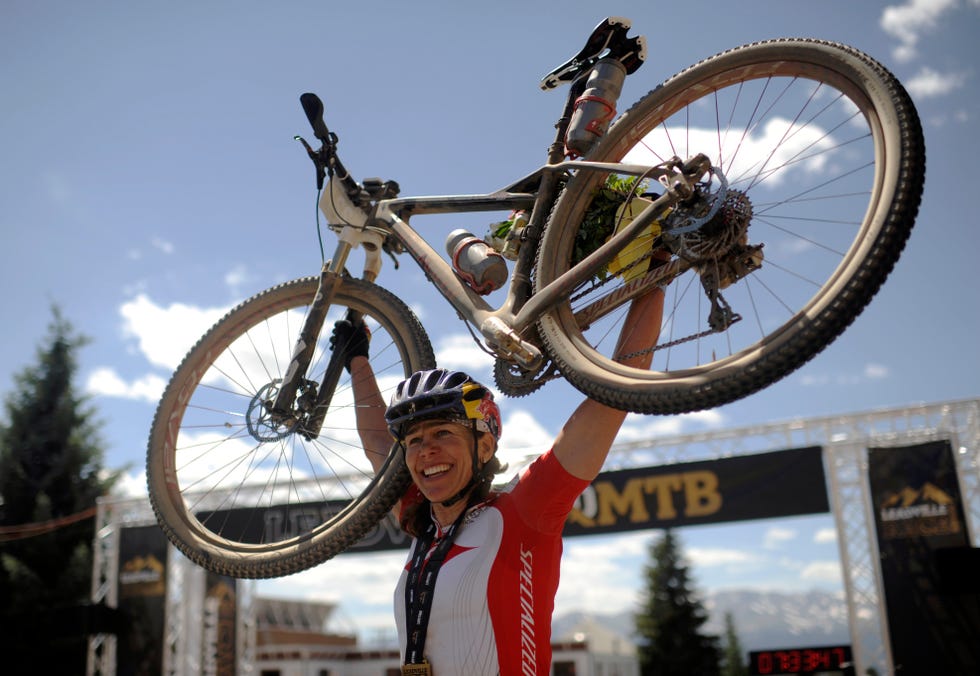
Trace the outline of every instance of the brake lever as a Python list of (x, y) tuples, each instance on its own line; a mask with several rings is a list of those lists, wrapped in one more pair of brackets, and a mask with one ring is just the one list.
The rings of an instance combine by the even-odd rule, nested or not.
[(316, 168), (316, 182), (318, 191), (322, 189), (326, 174), (326, 167), (321, 157), (321, 153), (314, 150), (304, 138), (296, 134), (293, 139), (298, 141), (303, 145)]

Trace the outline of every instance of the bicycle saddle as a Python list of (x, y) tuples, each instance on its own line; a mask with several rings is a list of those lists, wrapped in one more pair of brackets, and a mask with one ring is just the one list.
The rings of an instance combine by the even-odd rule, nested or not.
[(543, 90), (549, 90), (573, 81), (586, 72), (601, 58), (612, 58), (620, 61), (626, 69), (628, 75), (636, 71), (646, 59), (646, 42), (643, 36), (628, 38), (627, 33), (631, 26), (631, 20), (621, 17), (609, 17), (601, 22), (593, 31), (582, 50), (575, 56), (551, 72), (543, 78), (540, 85)]

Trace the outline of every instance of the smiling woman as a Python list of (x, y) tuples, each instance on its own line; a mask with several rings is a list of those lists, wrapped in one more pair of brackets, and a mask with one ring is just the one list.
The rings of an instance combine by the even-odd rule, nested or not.
[[(369, 333), (364, 326), (344, 320), (335, 325), (334, 344), (347, 346), (359, 435), (366, 453), (376, 471), (383, 471), (384, 453), (393, 435), (413, 481), (397, 508), (401, 525), (414, 539), (395, 592), (395, 616), (406, 673), (473, 674), (521, 673), (544, 674), (550, 673), (551, 619), (558, 583), (564, 522), (578, 496), (598, 473), (626, 413), (588, 400), (579, 405), (551, 447), (503, 491), (491, 491), (491, 481), (503, 468), (495, 455), (501, 431), (501, 414), (490, 390), (462, 372), (435, 368), (415, 373), (398, 385), (386, 407), (368, 360)], [(655, 339), (662, 320), (663, 292), (658, 289), (634, 301), (617, 349), (630, 364), (650, 366), (651, 352), (634, 355), (637, 346)]]
[(460, 496), (464, 493), (476, 471), (487, 463), (495, 451), (496, 441), (486, 433), (476, 432), (456, 422), (429, 421), (416, 424), (405, 436), (406, 463), (414, 483), (428, 500), (433, 503), (433, 514), (440, 523), (450, 523), (462, 508), (462, 503), (455, 509), (445, 504), (455, 496)]
[[(433, 517), (442, 525), (454, 522), (466, 506), (462, 500), (473, 493), (475, 497), (486, 498), (494, 475), (501, 471), (501, 464), (494, 457), (501, 430), (500, 412), (489, 390), (463, 373), (438, 369), (417, 373), (399, 385), (385, 414), (388, 429), (404, 450), (407, 465), (416, 487), (433, 506)], [(409, 532), (418, 536), (428, 517), (414, 523), (402, 522)], [(375, 471), (380, 470), (380, 461), (375, 459)]]

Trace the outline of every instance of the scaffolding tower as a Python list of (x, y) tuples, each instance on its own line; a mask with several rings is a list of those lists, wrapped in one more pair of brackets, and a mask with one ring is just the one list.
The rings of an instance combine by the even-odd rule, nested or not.
[[(947, 439), (953, 449), (970, 544), (976, 548), (980, 534), (980, 398), (877, 410), (860, 413), (794, 420), (623, 443), (613, 446), (605, 466), (606, 470), (665, 465), (812, 446), (822, 447), (831, 507), (836, 526), (856, 674), (874, 666), (880, 673), (892, 673), (874, 519), (868, 476), (868, 448), (896, 447)], [(169, 546), (166, 606), (164, 673), (170, 676), (189, 676), (203, 673), (199, 639), (206, 617), (201, 608), (204, 571)], [(93, 601), (117, 606), (119, 533), (122, 528), (156, 523), (147, 499), (106, 498), (99, 501), (94, 552)], [(243, 674), (253, 673), (255, 648), (254, 584), (239, 582), (238, 670)], [(88, 668), (89, 676), (115, 675), (115, 636), (102, 634), (90, 638)]]

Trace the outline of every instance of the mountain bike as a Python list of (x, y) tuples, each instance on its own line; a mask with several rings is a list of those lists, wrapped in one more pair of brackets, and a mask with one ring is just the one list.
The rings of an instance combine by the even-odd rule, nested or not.
[[(337, 135), (326, 127), (321, 99), (305, 93), (300, 100), (320, 147), (302, 141), (317, 170), (318, 205), (338, 243), (318, 274), (279, 285), (240, 303), (203, 336), (177, 368), (158, 406), (148, 444), (147, 475), (150, 500), (161, 526), (180, 551), (205, 568), (239, 577), (272, 577), (307, 569), (352, 546), (387, 514), (409, 482), (402, 454), (391, 451), (381, 472), (373, 473), (358, 440), (345, 345), (331, 345), (332, 328), (338, 320), (364, 321), (371, 333), (371, 364), (384, 394), (414, 371), (436, 366), (427, 331), (403, 299), (375, 283), (384, 258), (408, 253), (493, 359), (495, 383), (503, 394), (524, 397), (560, 377), (597, 401), (636, 413), (673, 414), (717, 406), (754, 393), (798, 368), (840, 335), (875, 295), (901, 254), (917, 214), (924, 180), (925, 148), (916, 109), (904, 88), (883, 65), (852, 47), (816, 39), (777, 39), (745, 45), (712, 56), (671, 77), (615, 118), (620, 87), (646, 60), (646, 41), (629, 35), (630, 21), (611, 17), (598, 25), (579, 53), (543, 78), (542, 89), (570, 86), (546, 163), (498, 191), (464, 195), (403, 197), (395, 180), (354, 179), (339, 159)], [(666, 292), (663, 323), (650, 370), (627, 367), (612, 350), (632, 300), (658, 286)], [(454, 233), (447, 259), (409, 223), (428, 214), (500, 212), (485, 238)], [(358, 275), (348, 269), (353, 250), (365, 255)]]

